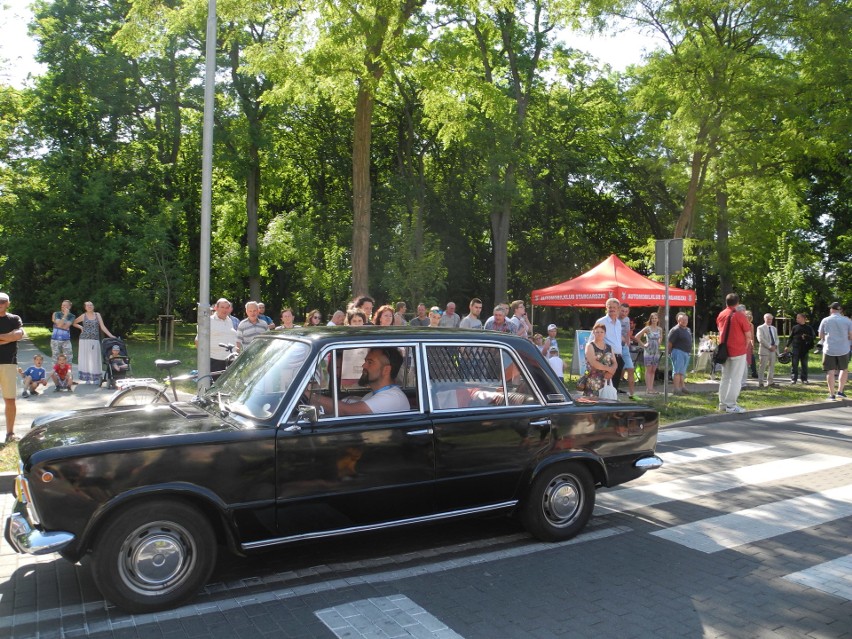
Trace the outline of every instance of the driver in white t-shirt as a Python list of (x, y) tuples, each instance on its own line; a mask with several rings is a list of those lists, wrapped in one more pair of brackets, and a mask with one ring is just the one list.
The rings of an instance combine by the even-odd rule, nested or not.
[[(349, 397), (337, 403), (337, 415), (342, 416), (399, 412), (409, 411), (410, 407), (408, 399), (400, 387), (394, 382), (403, 362), (403, 358), (398, 349), (390, 347), (388, 348), (373, 348), (368, 351), (362, 366), (362, 374), (358, 384), (368, 386), (373, 390), (363, 397)], [(327, 413), (332, 411), (333, 400), (328, 397), (320, 396), (315, 399)]]

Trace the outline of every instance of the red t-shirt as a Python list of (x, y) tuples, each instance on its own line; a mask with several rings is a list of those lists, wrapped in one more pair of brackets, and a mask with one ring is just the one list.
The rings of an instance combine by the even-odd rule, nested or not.
[(57, 363), (54, 365), (53, 369), (58, 375), (60, 379), (65, 379), (71, 369), (71, 365), (66, 363), (65, 365), (61, 365)]
[[(726, 342), (728, 353), (730, 357), (734, 357), (743, 355), (747, 353), (747, 337), (750, 335), (752, 326), (746, 317), (744, 313), (736, 311), (734, 307), (728, 307), (718, 315), (716, 322), (719, 333), (719, 342)], [(729, 316), (731, 316), (730, 325), (727, 327), (729, 335), (726, 335), (726, 326)]]

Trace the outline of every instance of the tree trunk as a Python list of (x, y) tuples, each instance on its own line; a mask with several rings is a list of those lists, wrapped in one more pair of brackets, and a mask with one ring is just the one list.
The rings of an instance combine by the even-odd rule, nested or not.
[(494, 306), (506, 300), (508, 285), (508, 244), (512, 206), (512, 199), (514, 191), (514, 165), (511, 161), (506, 169), (504, 189), (494, 189), (501, 194), (499, 201), (495, 202), (492, 208), (491, 219), (492, 240), (494, 255)]
[(249, 149), (249, 164), (247, 168), (246, 191), (247, 226), (248, 273), (249, 281), (250, 299), (256, 301), (261, 299), (258, 237), (259, 231), (258, 213), (261, 176), (261, 169), (258, 149), (255, 143), (251, 141)]
[(693, 152), (690, 179), (683, 208), (678, 218), (674, 233), (674, 238), (684, 238), (689, 236), (691, 232), (694, 220), (695, 211), (705, 158), (705, 153), (698, 149)]
[(368, 294), (369, 283), (368, 278), (368, 268), (370, 243), (371, 209), (370, 153), (371, 143), (371, 123), (374, 104), (374, 97), (367, 83), (361, 82), (356, 101), (352, 163), (353, 163), (353, 223), (352, 246), (352, 291), (354, 296)]
[(717, 208), (716, 239), (720, 286), (720, 292), (723, 297), (729, 293), (733, 292), (733, 284), (731, 275), (730, 258), (728, 204), (728, 195), (726, 187), (722, 185), (718, 189), (715, 196)]

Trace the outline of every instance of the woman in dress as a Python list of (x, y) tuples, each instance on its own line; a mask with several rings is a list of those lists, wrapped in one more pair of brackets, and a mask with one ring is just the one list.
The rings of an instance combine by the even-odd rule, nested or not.
[(74, 320), (73, 326), (81, 331), (78, 350), (78, 373), (80, 382), (100, 384), (102, 375), (100, 341), (100, 332), (111, 338), (115, 337), (106, 327), (100, 314), (96, 312), (92, 302), (87, 300), (84, 304), (85, 312)]
[[(659, 394), (654, 388), (656, 372), (659, 364), (660, 356), (660, 348), (662, 336), (662, 329), (659, 324), (659, 317), (657, 313), (651, 313), (645, 327), (635, 335), (635, 339), (642, 344), (644, 351), (644, 358), (646, 389), (647, 394)], [(640, 338), (644, 337), (644, 341)]]
[(382, 305), (375, 313), (372, 321), (373, 325), (380, 326), (392, 326), (394, 321), (394, 309), (389, 305)]
[(322, 317), (321, 313), (318, 309), (314, 309), (307, 314), (304, 324), (305, 327), (316, 327), (320, 326), (322, 321)]
[(606, 331), (605, 325), (601, 323), (596, 323), (592, 330), (593, 339), (588, 342), (585, 347), (586, 371), (588, 381), (584, 390), (584, 396), (595, 396), (608, 380), (612, 379), (618, 368), (616, 359), (611, 348), (605, 341)]

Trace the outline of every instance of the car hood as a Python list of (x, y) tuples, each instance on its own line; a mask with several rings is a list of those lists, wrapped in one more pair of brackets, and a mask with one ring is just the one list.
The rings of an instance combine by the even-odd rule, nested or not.
[(189, 403), (178, 403), (169, 405), (161, 404), (138, 407), (99, 408), (50, 414), (34, 420), (32, 430), (19, 443), (19, 454), (25, 463), (37, 452), (51, 450), (59, 456), (82, 453), (82, 448), (93, 448), (115, 450), (125, 448), (144, 448), (155, 445), (161, 447), (172, 442), (177, 444), (185, 441), (187, 437), (197, 437), (204, 433), (213, 434), (240, 430), (237, 423)]

